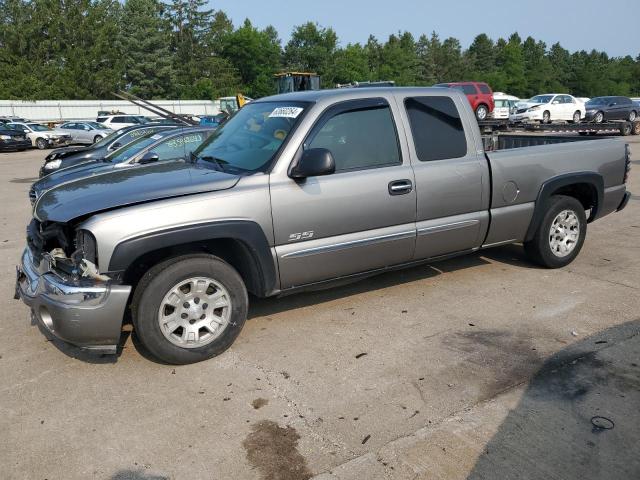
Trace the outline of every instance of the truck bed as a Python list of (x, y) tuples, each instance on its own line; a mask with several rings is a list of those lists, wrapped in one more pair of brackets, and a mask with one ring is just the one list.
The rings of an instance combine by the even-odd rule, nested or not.
[(615, 211), (623, 198), (625, 190), (623, 180), (625, 172), (625, 143), (622, 139), (601, 137), (597, 140), (578, 137), (528, 136), (517, 136), (523, 138), (509, 139), (506, 134), (502, 139), (503, 149), (489, 151), (485, 153), (490, 166), (492, 182), (491, 191), (491, 225), (486, 243), (490, 244), (495, 240), (509, 238), (520, 241), (524, 238), (533, 214), (535, 203), (541, 188), (549, 178), (569, 174), (574, 175), (584, 175), (599, 174), (603, 181), (603, 193), (602, 204), (598, 206), (597, 215), (601, 216)]

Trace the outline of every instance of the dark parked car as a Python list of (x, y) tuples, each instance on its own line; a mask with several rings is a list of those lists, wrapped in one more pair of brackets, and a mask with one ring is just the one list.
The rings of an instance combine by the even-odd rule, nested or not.
[(78, 164), (62, 169), (47, 175), (34, 183), (29, 192), (30, 199), (34, 201), (43, 192), (61, 184), (87, 177), (115, 170), (121, 170), (153, 163), (173, 161), (190, 161), (191, 153), (196, 149), (207, 139), (214, 129), (206, 127), (184, 127), (177, 129), (166, 129), (147, 133), (106, 156), (102, 161), (91, 161)]
[(0, 151), (22, 151), (31, 147), (31, 140), (23, 133), (6, 127), (2, 124), (0, 124)]
[(640, 109), (630, 98), (621, 96), (604, 96), (593, 98), (586, 102), (586, 120), (598, 123), (609, 120), (624, 120), (635, 121), (638, 117)]
[(145, 135), (161, 130), (177, 128), (177, 125), (167, 125), (156, 124), (152, 125), (138, 125), (124, 128), (117, 130), (103, 139), (88, 147), (70, 147), (57, 149), (52, 152), (45, 158), (45, 162), (40, 171), (40, 177), (50, 174), (60, 169), (69, 167), (83, 163), (99, 160), (120, 148)]

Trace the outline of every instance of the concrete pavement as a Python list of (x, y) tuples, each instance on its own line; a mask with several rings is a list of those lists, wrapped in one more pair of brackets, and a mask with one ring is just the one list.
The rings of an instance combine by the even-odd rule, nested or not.
[[(590, 225), (585, 245), (578, 259), (564, 270), (542, 270), (527, 262), (520, 246), (508, 246), (457, 259), (378, 276), (353, 285), (278, 299), (252, 300), (249, 321), (234, 346), (220, 357), (197, 365), (174, 367), (152, 362), (128, 331), (124, 333), (120, 356), (95, 357), (44, 336), (31, 322), (27, 308), (12, 298), (15, 264), (24, 245), (24, 228), (30, 216), (27, 192), (45, 153), (36, 151), (0, 155), (0, 257), (2, 321), (0, 325), (0, 466), (2, 479), (220, 479), (374, 478), (640, 478), (638, 419), (638, 321), (640, 314), (640, 168), (636, 162), (629, 188), (635, 194), (626, 210)], [(593, 416), (603, 416), (615, 423), (611, 430), (590, 425)], [(626, 137), (632, 141), (633, 158), (640, 159), (639, 137)]]

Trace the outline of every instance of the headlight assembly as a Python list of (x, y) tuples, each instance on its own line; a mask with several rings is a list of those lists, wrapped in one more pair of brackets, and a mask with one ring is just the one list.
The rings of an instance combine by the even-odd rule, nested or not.
[(45, 163), (44, 168), (46, 170), (53, 170), (59, 168), (61, 164), (61, 159), (56, 159), (58, 160), (55, 160)]
[(97, 264), (97, 246), (95, 238), (92, 233), (86, 230), (77, 230), (75, 241), (76, 250), (73, 256), (80, 259), (84, 259), (94, 264)]

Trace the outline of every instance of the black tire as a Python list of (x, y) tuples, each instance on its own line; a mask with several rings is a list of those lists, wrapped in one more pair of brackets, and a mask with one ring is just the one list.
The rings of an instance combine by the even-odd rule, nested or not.
[(94, 144), (100, 141), (103, 137), (99, 135), (96, 135), (93, 140), (93, 142)]
[(48, 145), (45, 139), (41, 138), (37, 138), (36, 141), (36, 147), (41, 150), (46, 149)]
[(629, 114), (628, 120), (631, 122), (634, 122), (637, 118), (637, 112), (635, 111), (631, 111)]
[(625, 122), (620, 128), (620, 134), (623, 136), (627, 136), (632, 134), (633, 130), (633, 126), (630, 122)]
[(572, 122), (575, 124), (580, 123), (581, 118), (581, 114), (580, 111), (576, 111), (573, 115)]
[[(532, 261), (546, 268), (561, 268), (571, 263), (579, 253), (583, 245), (586, 236), (587, 228), (587, 221), (584, 207), (578, 200), (572, 197), (560, 195), (555, 195), (550, 198), (547, 204), (545, 214), (532, 239), (524, 244), (525, 251)], [(563, 257), (556, 255), (553, 251), (550, 244), (550, 232), (552, 224), (558, 215), (565, 210), (573, 212), (576, 216), (579, 223), (579, 232), (578, 237), (571, 252)]]
[(547, 124), (550, 123), (551, 119), (550, 118), (550, 113), (549, 111), (545, 111), (544, 113), (543, 111), (543, 117), (542, 122), (543, 124)]
[(604, 120), (604, 113), (600, 111), (598, 112), (597, 112), (593, 118), (594, 123), (602, 123)]
[(480, 104), (476, 109), (475, 113), (477, 120), (486, 120), (488, 116), (489, 112), (489, 110), (487, 106), (483, 104)]
[[(141, 342), (154, 357), (169, 364), (189, 364), (209, 359), (220, 354), (230, 347), (241, 331), (246, 320), (248, 308), (248, 296), (243, 280), (236, 270), (218, 257), (205, 254), (196, 254), (174, 258), (153, 267), (142, 277), (136, 288), (132, 302), (132, 315), (134, 331)], [(195, 276), (208, 277), (216, 280), (228, 291), (232, 306), (228, 325), (222, 333), (210, 343), (198, 348), (184, 348), (171, 343), (162, 333), (158, 320), (158, 311), (165, 295), (179, 282)]]

